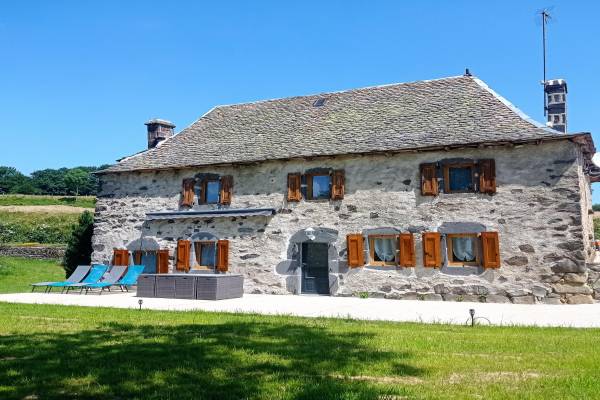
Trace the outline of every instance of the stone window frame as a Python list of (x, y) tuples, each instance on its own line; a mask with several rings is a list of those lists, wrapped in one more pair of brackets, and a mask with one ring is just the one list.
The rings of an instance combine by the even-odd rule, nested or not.
[[(201, 189), (200, 194), (198, 197), (198, 205), (216, 204), (220, 204), (221, 202), (220, 196), (221, 188), (222, 183), (220, 177), (218, 178), (204, 178), (198, 182)], [(207, 202), (206, 198), (208, 183), (211, 182), (218, 182), (218, 194), (219, 192), (218, 198), (216, 202)]]
[[(190, 240), (194, 251), (193, 263), (191, 269), (206, 269), (210, 270), (210, 269), (214, 270), (216, 268), (217, 258), (217, 240)], [(201, 252), (204, 245), (210, 245), (214, 246), (215, 257), (214, 261), (214, 265), (202, 265), (201, 261), (199, 263), (198, 258), (201, 260)], [(199, 244), (200, 252), (198, 252), (197, 244)]]
[[(446, 249), (447, 265), (449, 267), (478, 267), (482, 266), (481, 257), (480, 258), (481, 248), (481, 243), (480, 234), (476, 233), (446, 233), (445, 236)], [(453, 261), (453, 248), (451, 239), (455, 237), (470, 237), (475, 238), (475, 261), (469, 262)]]
[[(305, 200), (313, 202), (325, 201), (329, 201), (331, 199), (332, 187), (333, 180), (332, 177), (332, 171), (330, 168), (328, 171), (324, 171), (305, 173), (306, 189), (306, 193)], [(327, 198), (313, 198), (313, 190), (312, 192), (313, 184), (313, 178), (317, 176), (325, 176), (329, 177), (329, 181), (328, 194)]]
[(369, 248), (368, 251), (369, 259), (367, 265), (370, 266), (387, 267), (391, 267), (396, 268), (398, 265), (398, 253), (400, 249), (396, 248), (394, 259), (392, 262), (378, 261), (374, 261), (374, 250), (375, 248), (373, 239), (384, 238), (393, 238), (397, 243), (399, 235), (397, 234), (366, 234)]
[[(477, 185), (477, 179), (479, 174), (477, 170), (477, 166), (476, 162), (472, 161), (463, 161), (465, 162), (460, 162), (444, 163), (442, 166), (444, 182), (444, 193), (450, 194), (463, 193), (476, 193), (479, 191)], [(450, 168), (465, 168), (467, 167), (471, 168), (471, 172), (472, 190), (450, 190)]]

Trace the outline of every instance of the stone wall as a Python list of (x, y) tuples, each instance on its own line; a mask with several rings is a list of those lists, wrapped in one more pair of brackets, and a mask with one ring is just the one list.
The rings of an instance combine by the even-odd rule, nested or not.
[[(229, 166), (172, 171), (140, 172), (102, 175), (102, 191), (97, 201), (93, 262), (109, 262), (114, 248), (139, 248), (140, 239), (171, 251), (172, 259), (177, 240), (204, 234), (230, 240), (230, 271), (245, 274), (245, 292), (282, 294), (299, 292), (300, 273), (298, 244), (306, 228), (315, 228), (320, 240), (328, 242), (330, 247), (330, 285), (332, 294), (344, 296), (362, 294), (391, 298), (528, 303), (590, 302), (592, 290), (587, 284), (586, 262), (590, 257), (583, 201), (587, 188), (581, 167), (582, 159), (577, 145), (565, 140), (545, 144), (390, 155), (346, 156), (308, 161), (266, 162), (250, 166)], [(247, 217), (183, 220), (145, 221), (145, 212), (178, 210), (182, 179), (200, 173), (213, 173), (233, 176), (234, 182), (232, 208), (273, 207), (278, 211), (273, 217)], [(426, 231), (455, 232), (472, 232), (474, 228), (499, 232), (502, 267), (496, 270), (447, 267), (432, 269), (423, 267), (420, 233)], [(496, 161), (497, 193), (492, 195), (474, 193), (442, 194), (433, 198), (420, 196), (419, 164), (452, 158), (480, 159), (493, 157)], [(416, 233), (417, 268), (371, 267), (348, 269), (346, 262), (346, 234), (363, 233), (374, 228)], [(343, 201), (305, 201), (287, 204), (285, 196), (287, 174), (320, 167), (344, 169), (346, 173), (346, 193)], [(211, 209), (219, 206), (206, 204), (196, 209)]]
[(0, 256), (22, 257), (40, 259), (54, 259), (63, 258), (65, 253), (65, 248), (59, 247), (33, 246), (10, 246), (0, 245)]

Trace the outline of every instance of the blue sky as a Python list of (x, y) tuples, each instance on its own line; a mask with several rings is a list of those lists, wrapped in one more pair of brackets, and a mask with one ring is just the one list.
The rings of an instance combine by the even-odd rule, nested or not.
[[(541, 27), (535, 20), (535, 11), (554, 3), (555, 22), (549, 26), (549, 78), (566, 78), (569, 86), (569, 131), (592, 131), (600, 149), (600, 122), (597, 116), (600, 103), (598, 76), (600, 69), (600, 27), (595, 16), (600, 14), (600, 2), (594, 1), (417, 1), (214, 1), (210, 2), (186, 1), (1, 1), (0, 5), (0, 108), (1, 134), (0, 165), (13, 165), (25, 173), (42, 168), (110, 163), (120, 157), (142, 150), (146, 144), (144, 121), (156, 117), (172, 120), (180, 131), (215, 105), (234, 103), (392, 83), (459, 75), (467, 68), (536, 120), (542, 121), (541, 64)], [(600, 189), (593, 198), (600, 203)]]

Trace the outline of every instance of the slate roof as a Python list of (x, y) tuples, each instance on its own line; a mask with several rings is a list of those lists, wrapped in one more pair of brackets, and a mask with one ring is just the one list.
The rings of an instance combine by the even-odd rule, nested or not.
[[(431, 80), (372, 87), (329, 93), (215, 107), (187, 128), (153, 148), (123, 159), (100, 173), (142, 170), (164, 169), (317, 156), (394, 151), (492, 142), (523, 141), (568, 136), (534, 122), (476, 78), (469, 75)], [(325, 99), (324, 106), (314, 106), (317, 99)]]

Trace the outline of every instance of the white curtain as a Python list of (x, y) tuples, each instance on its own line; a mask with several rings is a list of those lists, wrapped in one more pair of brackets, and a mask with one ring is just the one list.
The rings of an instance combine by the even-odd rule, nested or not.
[(452, 239), (452, 250), (454, 255), (458, 260), (463, 261), (475, 261), (475, 252), (474, 239), (470, 237), (456, 237)]
[(373, 239), (374, 246), (374, 250), (379, 259), (386, 262), (391, 262), (395, 260), (396, 250), (396, 241), (393, 239)]

